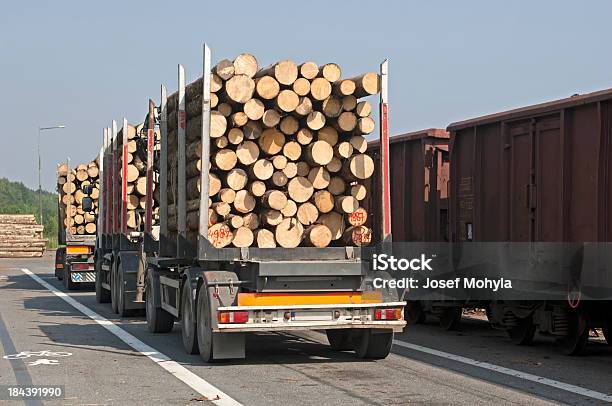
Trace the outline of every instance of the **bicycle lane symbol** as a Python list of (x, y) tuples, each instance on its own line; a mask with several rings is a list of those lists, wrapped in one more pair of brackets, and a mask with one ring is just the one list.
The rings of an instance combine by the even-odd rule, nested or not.
[(59, 361), (54, 359), (42, 358), (43, 357), (67, 357), (72, 355), (72, 353), (66, 352), (57, 352), (44, 350), (35, 352), (29, 351), (23, 351), (17, 354), (14, 354), (3, 356), (4, 359), (15, 360), (21, 359), (22, 360), (34, 357), (40, 357), (32, 362), (28, 362), (28, 366), (49, 365), (59, 365)]

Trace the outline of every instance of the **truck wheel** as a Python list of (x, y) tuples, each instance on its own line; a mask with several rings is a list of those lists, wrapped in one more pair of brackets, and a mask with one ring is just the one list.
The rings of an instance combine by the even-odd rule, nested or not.
[(111, 309), (113, 313), (117, 313), (118, 311), (117, 294), (116, 279), (116, 263), (114, 260), (111, 266), (110, 276), (111, 298)]
[(350, 335), (352, 329), (327, 329), (326, 333), (331, 349), (335, 351), (345, 351), (352, 350), (353, 348)]
[(568, 314), (568, 331), (567, 335), (559, 340), (562, 352), (566, 355), (581, 355), (585, 349), (588, 341), (590, 328), (589, 327), (587, 318), (583, 313), (574, 311)]
[(356, 357), (364, 359), (383, 359), (387, 357), (390, 352), (394, 335), (393, 331), (385, 331), (378, 332), (373, 329), (365, 329), (361, 333), (355, 349)]
[(131, 311), (126, 308), (125, 301), (125, 283), (122, 262), (119, 262), (117, 269), (117, 287), (116, 291), (117, 299), (117, 311), (120, 317), (127, 317), (131, 315)]
[(418, 301), (408, 301), (406, 307), (405, 305), (404, 311), (405, 319), (408, 324), (420, 324), (424, 323), (426, 319), (426, 315), (424, 311), (420, 302)]
[(76, 289), (76, 285), (71, 279), (69, 268), (70, 267), (66, 266), (64, 268), (63, 283), (64, 287), (68, 290), (72, 290)]
[(518, 324), (507, 330), (507, 332), (513, 343), (517, 345), (529, 345), (533, 343), (533, 339), (535, 335), (536, 325), (534, 324), (531, 316), (523, 318), (518, 318), (517, 320)]
[(458, 330), (460, 326), (462, 311), (461, 307), (454, 306), (452, 307), (443, 308), (439, 316), (439, 321), (440, 325), (443, 329), (447, 331), (451, 331)]
[(213, 356), (212, 322), (209, 302), (208, 291), (204, 285), (200, 289), (197, 298), (197, 315), (198, 319), (197, 326), (197, 339), (200, 356), (204, 361), (209, 363), (214, 361)]
[(108, 303), (110, 300), (110, 292), (106, 289), (102, 287), (102, 283), (101, 272), (102, 274), (101, 265), (102, 260), (97, 260), (95, 265), (96, 269), (96, 279), (95, 283), (96, 301), (99, 303)]
[(150, 271), (148, 271), (146, 279), (145, 291), (146, 299), (145, 303), (146, 305), (146, 318), (149, 331), (153, 333), (166, 333), (172, 330), (174, 323), (174, 316), (154, 304), (160, 302), (160, 298), (157, 298), (157, 288), (154, 284), (154, 281)]
[(190, 302), (191, 288), (189, 279), (187, 280), (181, 294), (181, 334), (184, 348), (188, 354), (197, 354), (199, 350), (198, 345), (197, 328)]

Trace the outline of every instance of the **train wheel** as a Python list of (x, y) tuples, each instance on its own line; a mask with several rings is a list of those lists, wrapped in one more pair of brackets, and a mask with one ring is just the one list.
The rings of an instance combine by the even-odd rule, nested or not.
[(404, 315), (405, 319), (408, 324), (420, 324), (424, 323), (426, 319), (426, 315), (424, 311), (420, 302), (418, 301), (408, 301), (404, 309)]
[(384, 359), (389, 355), (393, 340), (394, 334), (392, 331), (376, 331), (373, 329), (364, 329), (361, 333), (355, 348), (356, 357), (364, 359)]
[(214, 362), (213, 353), (213, 346), (211, 312), (209, 301), (208, 291), (204, 284), (200, 289), (197, 298), (197, 315), (198, 319), (197, 326), (197, 342), (201, 358), (206, 362)]
[(443, 329), (447, 331), (458, 330), (460, 326), (461, 319), (462, 313), (462, 308), (454, 306), (450, 307), (443, 308), (439, 315), (439, 321), (440, 325)]
[(519, 345), (528, 345), (532, 344), (535, 335), (536, 327), (533, 323), (532, 317), (531, 316), (524, 318), (517, 318), (518, 323), (517, 325), (507, 330), (507, 332), (513, 343)]
[(146, 298), (145, 302), (146, 306), (145, 310), (146, 314), (147, 325), (150, 332), (155, 333), (166, 333), (172, 330), (174, 323), (174, 316), (169, 313), (160, 307), (158, 307), (154, 304), (160, 301), (156, 296), (158, 295), (151, 272), (152, 271), (148, 271), (146, 279), (145, 292)]
[(350, 335), (352, 329), (327, 329), (326, 333), (331, 349), (335, 351), (345, 351), (352, 350), (353, 348)]
[(189, 280), (187, 280), (181, 294), (181, 333), (183, 345), (188, 354), (196, 354), (199, 352), (196, 328), (197, 329), (190, 302), (190, 296), (192, 292)]
[(567, 355), (580, 355), (584, 352), (589, 336), (589, 327), (587, 318), (583, 313), (574, 311), (568, 314), (568, 334), (559, 340), (561, 347), (563, 353)]

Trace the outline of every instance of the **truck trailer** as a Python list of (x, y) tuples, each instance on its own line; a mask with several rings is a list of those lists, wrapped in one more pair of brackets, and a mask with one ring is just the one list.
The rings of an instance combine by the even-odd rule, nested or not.
[[(177, 94), (172, 95), (178, 103), (176, 130), (176, 157), (169, 157), (167, 89), (162, 85), (158, 124), (161, 132), (161, 149), (159, 159), (160, 192), (159, 243), (156, 251), (140, 256), (135, 252), (132, 261), (146, 261), (145, 293), (147, 326), (152, 333), (166, 333), (172, 329), (176, 320), (180, 320), (182, 340), (185, 350), (192, 354), (199, 353), (205, 361), (245, 357), (245, 334), (259, 332), (325, 330), (331, 346), (334, 350), (353, 350), (361, 358), (385, 358), (389, 353), (395, 332), (401, 332), (406, 323), (403, 318), (404, 303), (393, 293), (378, 291), (372, 287), (372, 276), (367, 270), (367, 257), (361, 247), (350, 246), (278, 248), (215, 248), (209, 240), (209, 166), (205, 164), (211, 160), (211, 75), (211, 51), (205, 44), (200, 94), (202, 110), (200, 123), (201, 166), (199, 196), (199, 221), (195, 238), (190, 238), (187, 223), (186, 141), (185, 130), (188, 117), (184, 68), (179, 65)], [(387, 60), (380, 65), (380, 160), (379, 181), (381, 185), (377, 212), (380, 228), (379, 242), (391, 242), (387, 92)], [(124, 255), (114, 260), (106, 253), (103, 267), (115, 269), (118, 274), (126, 269)], [(176, 233), (169, 232), (169, 220), (173, 214)], [(170, 182), (176, 182), (176, 196), (170, 196)], [(175, 169), (176, 179), (170, 179), (170, 166)], [(175, 199), (170, 210), (169, 197)], [(110, 285), (106, 282), (101, 285), (107, 289)]]

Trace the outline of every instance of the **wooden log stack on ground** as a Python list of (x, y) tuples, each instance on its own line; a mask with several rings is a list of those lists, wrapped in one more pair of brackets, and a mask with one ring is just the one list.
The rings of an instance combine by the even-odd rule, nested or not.
[[(69, 233), (75, 235), (95, 235), (97, 230), (98, 201), (99, 195), (99, 167), (97, 159), (85, 164), (80, 164), (70, 170), (66, 163), (59, 164), (57, 168), (57, 186), (60, 211), (60, 217), (59, 221), (60, 227), (66, 227)], [(92, 207), (92, 211), (88, 212), (83, 211), (82, 200), (86, 195), (82, 188), (88, 185), (93, 185), (91, 196), (93, 202)]]
[(0, 214), (0, 258), (42, 257), (48, 240), (43, 237), (43, 226), (37, 224), (34, 215), (25, 214)]
[[(379, 93), (379, 76), (374, 72), (350, 78), (342, 78), (341, 67), (332, 63), (321, 66), (312, 62), (298, 64), (286, 59), (261, 70), (252, 54), (242, 54), (232, 61), (223, 60), (213, 67), (211, 74), (211, 97), (210, 162), (201, 162), (202, 78), (185, 87), (186, 134), (187, 237), (194, 245), (197, 239), (201, 168), (209, 164), (209, 240), (216, 248), (257, 246), (262, 248), (307, 246), (314, 247), (367, 245), (371, 240), (371, 232), (367, 225), (367, 214), (360, 203), (368, 192), (362, 184), (374, 173), (374, 162), (368, 154), (365, 136), (373, 131), (375, 124), (370, 115), (372, 107), (369, 101), (359, 99)], [(177, 130), (178, 92), (168, 97), (168, 154), (169, 181), (168, 190), (169, 214), (168, 225), (171, 238), (176, 238), (177, 229), (178, 177)]]

